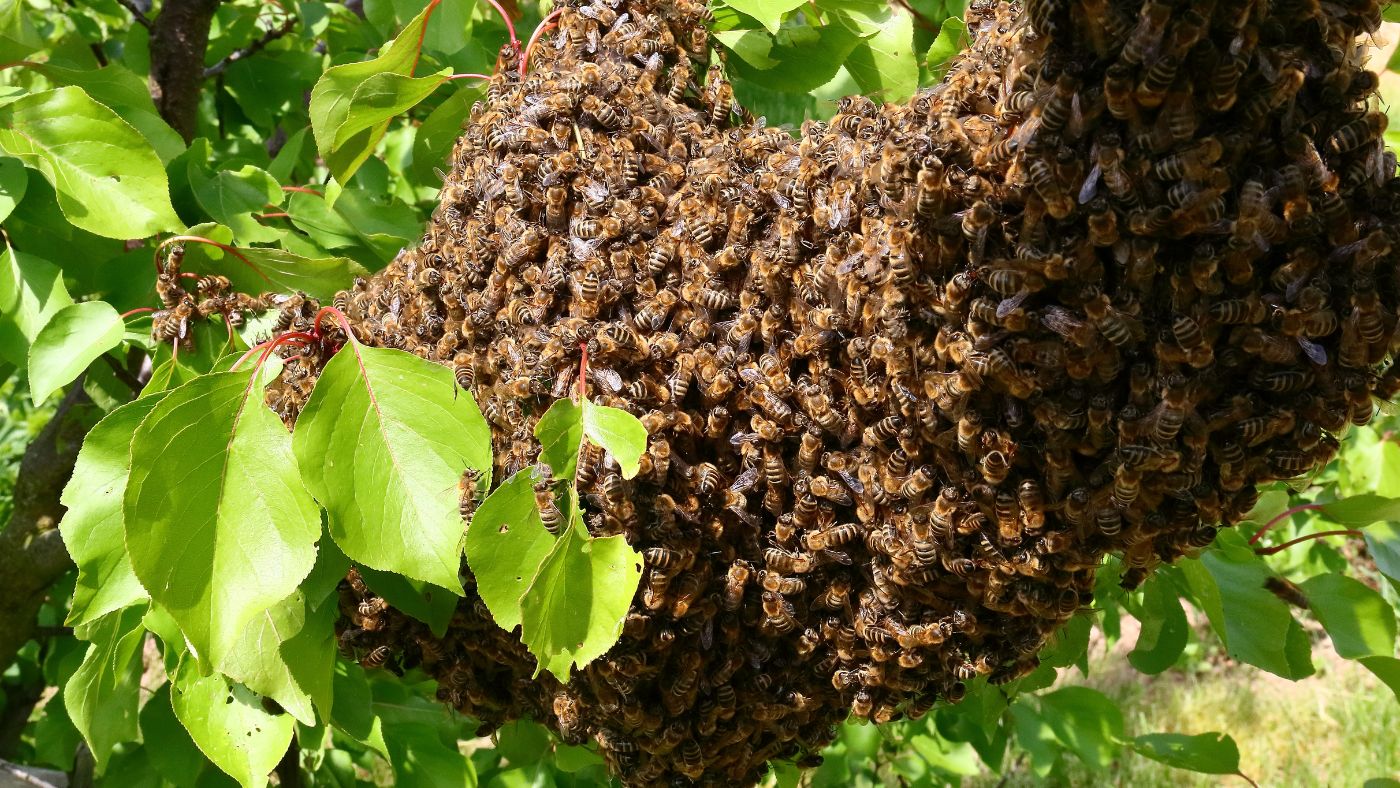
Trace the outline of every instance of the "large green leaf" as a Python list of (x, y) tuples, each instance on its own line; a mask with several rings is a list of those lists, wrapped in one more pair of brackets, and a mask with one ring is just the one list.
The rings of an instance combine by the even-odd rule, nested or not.
[(647, 432), (641, 421), (631, 414), (618, 408), (597, 405), (584, 399), (582, 410), (582, 421), (584, 434), (590, 441), (611, 453), (620, 465), (622, 477), (626, 479), (634, 478), (639, 469), (639, 459), (646, 450)]
[(60, 269), (48, 261), (7, 247), (0, 256), (0, 357), (20, 367), (27, 364), (29, 347), (41, 330), (57, 312), (73, 303), (64, 285)]
[(279, 419), (262, 404), (262, 390), (249, 371), (204, 375), (170, 392), (136, 430), (131, 451), (132, 468), (123, 504), (126, 540), (134, 571), (154, 600), (168, 610), (201, 660), (218, 667), (237, 649), (254, 617), (291, 595), (315, 564), (315, 542), (321, 532), (319, 511), (298, 477), (290, 437)]
[(1305, 634), (1293, 618), (1287, 605), (1266, 589), (1265, 582), (1274, 575), (1265, 562), (1254, 553), (1237, 531), (1227, 530), (1220, 534), (1214, 546), (1204, 554), (1199, 562), (1185, 562), (1181, 566), (1199, 605), (1204, 610), (1231, 657), (1292, 680), (1311, 675), (1313, 668)]
[(1140, 672), (1151, 675), (1160, 673), (1173, 665), (1184, 650), (1189, 638), (1190, 628), (1180, 600), (1168, 581), (1160, 575), (1154, 574), (1143, 587), (1143, 598), (1137, 615), (1141, 624), (1140, 633), (1134, 649), (1128, 656), (1129, 662)]
[(175, 785), (194, 785), (206, 769), (208, 762), (174, 714), (171, 698), (171, 686), (168, 682), (161, 685), (146, 702), (140, 713), (140, 725), (143, 739), (153, 745), (148, 751), (151, 765), (161, 778)]
[(445, 81), (449, 68), (429, 77), (413, 78), (411, 74), (418, 58), (418, 46), (430, 11), (425, 7), (374, 60), (335, 66), (323, 72), (312, 91), (309, 110), (317, 147), (338, 182), (345, 183), (371, 153), (384, 134), (391, 119), (420, 102)]
[(919, 69), (913, 48), (913, 18), (907, 11), (891, 3), (886, 9), (875, 34), (861, 41), (850, 53), (844, 65), (859, 85), (863, 93), (874, 95), (878, 100), (897, 103), (905, 102), (918, 87)]
[[(317, 675), (323, 675), (323, 688), (329, 690), (330, 671), (334, 655), (330, 637), (310, 638), (308, 644), (321, 650), (297, 655), (298, 660), (290, 660), (283, 655), (284, 647), (316, 621), (308, 618), (308, 607), (305, 595), (299, 589), (289, 597), (257, 614), (244, 628), (242, 638), (219, 664), (218, 669), (231, 679), (260, 694), (274, 699), (302, 724), (315, 725), (316, 717), (309, 693), (300, 685), (294, 674), (297, 668), (314, 668)], [(314, 667), (302, 661), (315, 661)]]
[(473, 104), (485, 95), (485, 85), (469, 83), (460, 87), (429, 114), (418, 127), (413, 143), (412, 174), (416, 181), (437, 186), (439, 179), (433, 169), (443, 170), (448, 167), (446, 160), (461, 132)]
[(1397, 700), (1400, 700), (1400, 659), (1388, 656), (1375, 656), (1361, 658), (1359, 662), (1379, 678), (1396, 696)]
[(1132, 745), (1134, 750), (1145, 757), (1181, 769), (1210, 774), (1239, 774), (1239, 753), (1237, 745), (1229, 735), (1221, 733), (1206, 733), (1193, 736), (1173, 733), (1158, 733), (1135, 737)]
[(36, 404), (41, 404), (54, 392), (76, 379), (91, 363), (122, 342), (125, 324), (114, 308), (103, 301), (88, 301), (67, 306), (55, 313), (39, 332), (30, 348), (28, 365), (31, 396)]
[(141, 649), (145, 631), (140, 625), (146, 605), (135, 605), (95, 620), (83, 634), (91, 643), (81, 665), (64, 686), (64, 698), (70, 717), (86, 739), (99, 766), (103, 764), (115, 744), (138, 738), (137, 714), (142, 670)]
[(1321, 514), (1332, 522), (1352, 527), (1360, 527), (1383, 521), (1400, 520), (1400, 498), (1391, 498), (1368, 493), (1352, 496), (1321, 505)]
[(606, 652), (620, 636), (622, 624), (641, 579), (642, 565), (640, 555), (629, 546), (621, 534), (599, 539), (588, 537), (576, 500), (571, 508), (573, 522), (555, 542), (521, 601), (522, 641), (537, 659), (537, 671), (548, 670), (561, 681), (568, 681), (573, 666), (583, 667)]
[(1400, 582), (1400, 523), (1386, 522), (1374, 525), (1365, 531), (1365, 538), (1369, 552), (1380, 571), (1392, 580)]
[(89, 432), (78, 455), (71, 479), (62, 491), (61, 502), (67, 510), (60, 524), (60, 533), (79, 572), (68, 618), (69, 625), (81, 625), (145, 599), (147, 595), (133, 572), (125, 544), (122, 514), (122, 503), (130, 470), (130, 448), (133, 434), (140, 423), (161, 400), (160, 395), (129, 402), (111, 412)]
[(1369, 656), (1394, 656), (1396, 632), (1395, 612), (1382, 595), (1359, 581), (1341, 574), (1331, 573), (1313, 577), (1302, 583), (1301, 588), (1308, 600), (1309, 606), (1324, 626), (1339, 655), (1353, 660)]
[(540, 567), (555, 545), (555, 539), (543, 526), (535, 500), (533, 469), (527, 468), (514, 474), (482, 501), (473, 515), (466, 536), (466, 558), (476, 580), (478, 592), (498, 625), (509, 632), (521, 623), (521, 601)]
[(28, 177), (27, 171), (19, 160), (11, 157), (0, 157), (0, 222), (7, 218), (23, 197), (27, 189)]
[(451, 370), (400, 350), (365, 347), (351, 341), (328, 362), (300, 416), (293, 444), (306, 485), (327, 510), (330, 532), (339, 546), (354, 562), (397, 573), (455, 591), (461, 588), (459, 576), (464, 529), (458, 506), (458, 484), (467, 467), (489, 477), (492, 464), (489, 428), (469, 393), (456, 388)]
[(939, 33), (928, 50), (925, 58), (927, 67), (932, 76), (941, 79), (950, 67), (952, 59), (962, 50), (962, 40), (966, 32), (966, 24), (956, 16), (950, 16), (942, 22)]
[(144, 238), (159, 232), (178, 229), (181, 225), (170, 203), (168, 181), (159, 157), (142, 135), (110, 109), (92, 99), (79, 88), (69, 86), (30, 95), (0, 108), (0, 150), (22, 160), (26, 165), (39, 171), (54, 186), (63, 214), (77, 227), (99, 235), (115, 238)]
[(724, 4), (735, 10), (748, 15), (764, 25), (770, 33), (776, 34), (779, 30), (783, 15), (803, 5), (806, 0), (725, 0)]
[(183, 139), (160, 117), (152, 99), (146, 79), (120, 64), (115, 63), (96, 69), (65, 68), (46, 63), (35, 68), (55, 84), (80, 87), (96, 101), (115, 111), (121, 118), (134, 127), (148, 140), (163, 163), (167, 163), (185, 149)]
[(232, 685), (221, 675), (200, 676), (191, 662), (185, 662), (172, 678), (171, 700), (174, 712), (200, 750), (221, 769), (247, 788), (256, 788), (267, 784), (267, 777), (286, 751), (293, 733), (294, 719), (286, 714), (273, 715), (264, 710), (260, 698), (242, 686)]
[(1114, 702), (1098, 691), (1085, 687), (1066, 687), (1040, 696), (1043, 717), (1061, 743), (1072, 751), (1091, 767), (1106, 768), (1115, 758), (1124, 735), (1123, 714)]
[(773, 90), (806, 93), (831, 80), (849, 55), (864, 38), (844, 25), (832, 23), (819, 27), (784, 27), (779, 32), (768, 55), (777, 64), (769, 68), (757, 69), (742, 60), (731, 60), (729, 64), (737, 74)]
[(45, 47), (45, 40), (38, 32), (34, 25), (29, 12), (26, 12), (26, 0), (0, 0), (0, 62), (11, 62), (19, 60)]

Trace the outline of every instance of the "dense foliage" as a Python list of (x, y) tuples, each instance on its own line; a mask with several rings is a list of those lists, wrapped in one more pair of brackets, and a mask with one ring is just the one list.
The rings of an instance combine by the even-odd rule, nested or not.
[[(274, 324), (275, 308), (304, 293), (324, 301), (415, 242), (434, 205), (446, 155), (504, 44), (530, 35), (549, 10), (524, 2), (505, 20), (490, 3), (387, 1), (216, 4), (191, 115), (147, 89), (161, 74), (160, 19), (179, 3), (0, 1), (0, 211), (6, 247), (0, 261), (0, 518), (26, 504), (18, 458), (52, 418), (87, 433), (63, 497), (62, 536), (75, 565), (52, 582), (3, 680), (0, 758), (67, 771), (94, 767), (103, 785), (264, 784), (274, 770), (280, 783), (587, 784), (605, 778), (599, 757), (521, 722), (474, 741), (475, 723), (449, 713), (420, 673), (395, 674), (334, 641), (335, 588), (352, 562), (377, 594), (436, 628), (445, 627), (461, 588), (457, 564), (463, 548), (495, 621), (521, 630), (542, 668), (562, 677), (610, 647), (640, 578), (636, 553), (620, 538), (589, 538), (570, 479), (581, 442), (596, 442), (633, 470), (646, 440), (634, 418), (579, 397), (559, 400), (536, 431), (554, 478), (527, 471), (492, 481), (486, 421), (447, 369), (398, 351), (359, 347), (329, 308), (316, 316), (317, 336), (290, 337)], [(1026, 753), (1033, 774), (1060, 775), (1072, 759), (1097, 770), (1137, 755), (1210, 775), (1239, 773), (1239, 747), (1226, 731), (1129, 731), (1121, 711), (1103, 693), (1055, 680), (1062, 668), (1086, 669), (1091, 635), (1118, 640), (1126, 617), (1139, 622), (1130, 664), (1150, 676), (1189, 662), (1194, 620), (1204, 619), (1227, 657), (1294, 681), (1313, 674), (1318, 623), (1342, 658), (1358, 661), (1400, 696), (1395, 613), (1400, 590), (1400, 450), (1389, 416), (1349, 436), (1340, 459), (1305, 484), (1268, 490), (1247, 522), (1224, 532), (1203, 557), (1161, 570), (1135, 593), (1120, 590), (1116, 562), (1102, 567), (1095, 600), (1048, 648), (1036, 673), (1004, 687), (973, 683), (963, 704), (879, 728), (851, 725), (811, 773), (780, 763), (771, 775), (778, 784), (941, 784), (983, 769), (1010, 769), (1009, 753)], [(959, 45), (961, 2), (733, 0), (715, 8), (714, 29), (739, 99), (777, 124), (831, 114), (833, 98), (858, 91), (895, 102), (936, 81)], [(260, 403), (283, 346), (315, 341), (340, 343), (292, 434)], [(192, 315), (172, 289), (206, 287), (214, 274), (250, 296), (266, 292), (266, 318), (237, 325), (222, 314)], [(173, 284), (156, 277), (174, 254), (191, 277)], [(541, 521), (541, 492), (557, 507), (555, 523)], [(464, 534), (460, 497), (475, 505)]]

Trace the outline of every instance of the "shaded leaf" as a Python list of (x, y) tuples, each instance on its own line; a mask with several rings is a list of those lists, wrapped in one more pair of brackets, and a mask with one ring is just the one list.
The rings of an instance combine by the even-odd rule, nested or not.
[(962, 40), (966, 33), (966, 26), (962, 19), (957, 16), (951, 16), (943, 21), (938, 35), (930, 47), (925, 58), (928, 70), (936, 79), (941, 79), (951, 65), (951, 61), (962, 49)]
[(1324, 504), (1321, 508), (1321, 514), (1332, 522), (1351, 527), (1360, 527), (1383, 521), (1400, 520), (1400, 498), (1391, 498), (1373, 494), (1361, 494)]
[(1373, 656), (1363, 658), (1358, 661), (1381, 680), (1396, 696), (1400, 701), (1400, 659), (1388, 656)]
[(0, 222), (4, 221), (23, 198), (27, 188), (28, 178), (27, 171), (19, 160), (11, 157), (0, 157)]
[(136, 431), (131, 450), (132, 469), (123, 504), (126, 540), (134, 571), (153, 599), (170, 613), (201, 660), (218, 667), (233, 654), (254, 617), (289, 596), (312, 569), (321, 528), (318, 508), (297, 477), (290, 437), (280, 420), (262, 402), (262, 391), (251, 371), (208, 374), (177, 388), (158, 403)]
[(280, 249), (257, 247), (241, 247), (236, 254), (212, 246), (190, 243), (187, 248), (183, 269), (195, 273), (216, 273), (228, 276), (234, 289), (245, 293), (260, 293), (265, 292), (294, 293), (299, 291), (328, 302), (338, 291), (351, 287), (356, 276), (368, 276), (368, 271), (356, 261), (343, 257), (309, 258)]
[(1122, 714), (1116, 703), (1098, 691), (1085, 687), (1066, 687), (1040, 696), (1043, 717), (1059, 741), (1076, 754), (1086, 764), (1095, 768), (1105, 768), (1112, 763), (1125, 733)]
[(1196, 735), (1158, 733), (1135, 737), (1132, 744), (1134, 750), (1143, 756), (1175, 768), (1210, 774), (1239, 774), (1239, 753), (1237, 745), (1229, 735), (1221, 733), (1207, 733)]
[(902, 103), (912, 95), (918, 86), (919, 70), (913, 47), (913, 17), (905, 10), (891, 3), (884, 15), (875, 34), (863, 40), (853, 48), (844, 64), (863, 92), (885, 102)]
[(1372, 656), (1393, 656), (1396, 634), (1396, 620), (1394, 611), (1382, 595), (1354, 578), (1334, 573), (1315, 576), (1302, 583), (1300, 587), (1308, 599), (1309, 606), (1326, 630), (1340, 656), (1350, 659)]
[(1140, 672), (1151, 675), (1160, 673), (1173, 665), (1182, 653), (1189, 639), (1190, 627), (1180, 600), (1168, 581), (1160, 575), (1153, 574), (1143, 587), (1143, 597), (1138, 613), (1141, 629), (1133, 651), (1128, 654), (1128, 661)]
[(387, 601), (396, 609), (429, 625), (430, 630), (439, 636), (444, 634), (455, 610), (460, 595), (451, 590), (389, 572), (383, 572), (361, 565), (358, 569), (369, 588)]
[(28, 95), (0, 108), (0, 149), (40, 172), (54, 186), (62, 213), (77, 227), (102, 236), (114, 238), (145, 238), (158, 232), (178, 229), (182, 225), (170, 204), (168, 182), (162, 163), (148, 142), (131, 125), (76, 87), (64, 87)]
[(175, 785), (194, 785), (208, 762), (175, 716), (171, 701), (170, 683), (164, 683), (155, 691), (142, 708), (140, 714), (140, 725), (143, 739), (155, 745), (149, 749), (150, 763), (161, 777)]
[(521, 623), (521, 601), (542, 564), (555, 544), (555, 539), (543, 526), (535, 500), (533, 470), (528, 468), (514, 474), (482, 501), (473, 514), (466, 538), (466, 558), (477, 583), (477, 591), (500, 627), (509, 631)]
[(114, 308), (103, 301), (88, 301), (67, 306), (55, 313), (36, 336), (29, 352), (29, 383), (32, 398), (36, 405), (41, 404), (54, 392), (69, 384), (94, 361), (121, 343), (124, 332), (123, 321)]
[(755, 69), (741, 59), (731, 61), (729, 65), (738, 74), (771, 90), (805, 93), (830, 81), (851, 52), (862, 41), (862, 37), (841, 24), (828, 24), (819, 28), (807, 27), (783, 28), (777, 36), (768, 56), (777, 64), (770, 68)]
[(784, 14), (802, 6), (806, 0), (725, 0), (724, 4), (735, 10), (747, 15), (761, 23), (770, 33), (777, 34)]
[(122, 514), (122, 504), (130, 468), (130, 446), (136, 427), (161, 400), (161, 396), (153, 396), (125, 404), (108, 414), (88, 433), (79, 452), (71, 479), (63, 490), (61, 501), (67, 510), (59, 526), (61, 535), (79, 572), (67, 621), (70, 626), (90, 623), (107, 614), (146, 599), (147, 595), (132, 570), (125, 542)]
[(82, 636), (91, 642), (82, 663), (64, 686), (63, 695), (70, 717), (88, 743), (97, 764), (101, 767), (117, 743), (136, 740), (139, 735), (137, 719), (141, 672), (141, 645), (146, 631), (140, 626), (146, 605), (135, 605), (95, 620)]
[(745, 62), (756, 69), (765, 70), (776, 66), (779, 62), (769, 57), (773, 44), (773, 39), (769, 34), (760, 30), (743, 28), (731, 30), (713, 32), (714, 38), (741, 58)]
[(54, 314), (73, 303), (63, 283), (61, 271), (49, 261), (7, 247), (0, 257), (0, 356), (14, 365), (27, 365), (29, 346)]
[(583, 438), (583, 407), (569, 398), (564, 398), (554, 402), (535, 425), (534, 433), (541, 446), (539, 461), (548, 465), (555, 479), (572, 479), (576, 472), (578, 454)]
[(464, 533), (457, 497), (458, 483), (467, 467), (489, 479), (492, 463), (489, 428), (469, 393), (456, 388), (452, 370), (398, 350), (364, 347), (351, 341), (328, 362), (300, 416), (293, 443), (306, 485), (327, 510), (330, 532), (342, 551), (354, 562), (458, 591), (462, 587), (458, 577)]
[(1393, 580), (1400, 582), (1400, 523), (1392, 522), (1374, 524), (1365, 531), (1365, 538), (1369, 553), (1380, 571)]

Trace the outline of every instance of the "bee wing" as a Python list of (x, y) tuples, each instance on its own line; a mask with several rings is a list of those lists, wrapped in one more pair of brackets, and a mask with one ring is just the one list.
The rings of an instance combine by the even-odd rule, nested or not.
[(759, 472), (757, 467), (750, 467), (738, 476), (729, 488), (730, 492), (743, 493), (751, 489), (755, 484), (759, 476)]
[(1096, 162), (1089, 172), (1078, 194), (1078, 202), (1082, 205), (1092, 201), (1097, 194), (1097, 187), (1102, 174), (1102, 166)]
[(863, 495), (865, 490), (863, 483), (846, 471), (836, 471), (837, 476), (857, 495)]
[(1326, 350), (1320, 345), (1300, 336), (1296, 338), (1298, 343), (1311, 362), (1320, 366), (1327, 364), (1328, 358)]
[(571, 235), (570, 240), (570, 248), (576, 260), (584, 260), (592, 257), (605, 238), (587, 239), (579, 238)]
[(619, 373), (610, 368), (602, 366), (595, 365), (590, 368), (590, 375), (594, 382), (606, 389), (611, 393), (615, 394), (621, 391), (623, 387), (622, 379)]
[(1015, 294), (1001, 301), (998, 305), (995, 316), (999, 319), (1003, 319), (1014, 312), (1018, 308), (1030, 294), (1029, 290), (1024, 288)]

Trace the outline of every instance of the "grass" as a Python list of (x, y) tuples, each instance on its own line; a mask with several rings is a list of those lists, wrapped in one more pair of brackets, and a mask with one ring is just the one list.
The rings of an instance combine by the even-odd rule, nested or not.
[[(1131, 646), (1135, 634), (1111, 652), (1098, 648), (1087, 679), (1075, 669), (1062, 672), (1060, 684), (1090, 686), (1120, 703), (1128, 735), (1162, 732), (1194, 734), (1215, 731), (1228, 732), (1240, 746), (1242, 771), (1261, 786), (1361, 786), (1373, 778), (1400, 779), (1400, 700), (1360, 664), (1338, 658), (1325, 637), (1313, 648), (1317, 674), (1296, 684), (1246, 665), (1208, 659), (1194, 672), (1172, 670), (1152, 678), (1135, 672), (1123, 657), (1121, 645)], [(1012, 755), (1005, 775), (983, 775), (966, 783), (973, 786), (1113, 785), (1132, 786), (1186, 786), (1247, 785), (1239, 777), (1199, 775), (1174, 769), (1127, 753), (1106, 772), (1091, 771), (1070, 756), (1060, 775), (1040, 779)]]

